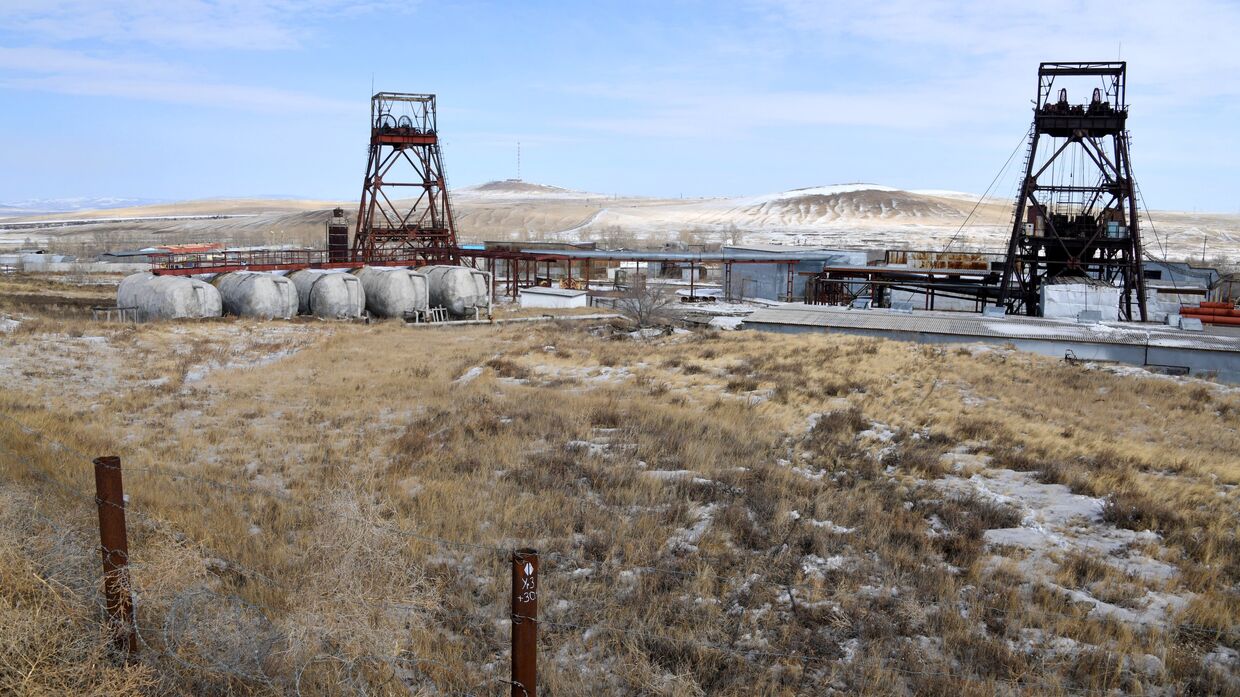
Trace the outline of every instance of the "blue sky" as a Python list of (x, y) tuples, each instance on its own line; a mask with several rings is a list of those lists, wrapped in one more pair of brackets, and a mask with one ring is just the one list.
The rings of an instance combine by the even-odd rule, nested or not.
[[(522, 141), (524, 179), (597, 192), (668, 196), (738, 195), (841, 182), (866, 181), (905, 187), (983, 191), (1027, 129), (1038, 60), (1128, 60), (1134, 168), (1150, 207), (1240, 212), (1240, 135), (1240, 3), (1213, 0), (1007, 3), (912, 0), (831, 3), (778, 0), (745, 2), (503, 3), (336, 2), (329, 0), (177, 1), (0, 0), (0, 201), (77, 196), (117, 196), (167, 199), (259, 195), (356, 199), (364, 170), (370, 84), (381, 90), (438, 93), (449, 182), (456, 187), (515, 175), (515, 142)], [(998, 186), (1000, 195), (1012, 194), (1015, 178), (1009, 175)]]

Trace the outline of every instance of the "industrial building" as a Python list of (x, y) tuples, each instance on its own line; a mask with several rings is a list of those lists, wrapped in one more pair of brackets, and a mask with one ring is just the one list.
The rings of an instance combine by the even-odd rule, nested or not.
[[(218, 274), (238, 285), (281, 282), (245, 275), (257, 271), (291, 274), (302, 296), (295, 310), (289, 290), (283, 306), (259, 314), (286, 316), (297, 312), (353, 318), (363, 310), (382, 316), (423, 317), (435, 307), (452, 305), (452, 316), (466, 316), (505, 296), (524, 307), (563, 308), (610, 302), (627, 286), (654, 281), (677, 287), (685, 302), (761, 300), (776, 304), (749, 315), (745, 327), (784, 332), (832, 331), (916, 341), (1003, 343), (1044, 354), (1158, 367), (1167, 371), (1240, 381), (1240, 339), (1219, 328), (1240, 322), (1233, 307), (1239, 285), (1212, 269), (1155, 259), (1142, 246), (1136, 189), (1128, 154), (1125, 63), (1042, 63), (1038, 71), (1038, 86), (1021, 190), (1015, 202), (1011, 236), (1006, 253), (904, 249), (848, 249), (808, 246), (729, 244), (715, 251), (676, 249), (656, 251), (599, 249), (595, 243), (531, 241), (459, 245), (441, 159), (435, 95), (378, 92), (371, 100), (369, 161), (354, 231), (340, 208), (327, 221), (326, 249), (146, 249), (135, 254), (152, 261), (155, 277)], [(210, 295), (214, 287), (146, 280), (163, 302), (187, 305), (191, 293)], [(1072, 171), (1090, 172), (1088, 177), (1063, 181), (1060, 159), (1072, 157)], [(1072, 85), (1077, 78), (1101, 85), (1088, 92)]]
[(1168, 373), (1220, 379), (1232, 383), (1240, 383), (1240, 336), (1222, 331), (1185, 331), (1177, 327), (1116, 322), (1086, 322), (1010, 316), (992, 316), (942, 312), (903, 312), (886, 309), (857, 309), (793, 304), (758, 310), (743, 321), (746, 328), (785, 333), (830, 332), (934, 344), (951, 343), (979, 343), (1003, 345), (1058, 358), (1085, 361), (1112, 362), (1156, 369)]
[(589, 299), (587, 291), (570, 289), (543, 287), (522, 288), (519, 293), (519, 305), (524, 308), (550, 308), (561, 309), (585, 307), (589, 305)]

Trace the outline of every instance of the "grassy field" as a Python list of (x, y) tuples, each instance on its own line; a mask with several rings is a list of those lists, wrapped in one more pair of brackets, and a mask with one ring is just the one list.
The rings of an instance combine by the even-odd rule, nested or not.
[[(922, 346), (860, 338), (704, 331), (639, 340), (601, 321), (416, 329), (394, 323), (204, 321), (129, 325), (91, 323), (82, 308), (111, 289), (14, 276), (0, 281), (0, 315), (19, 320), (0, 339), (0, 694), (508, 694), (508, 553), (519, 546), (542, 552), (540, 678), (545, 694), (774, 695), (813, 694), (1240, 694), (1240, 490), (1240, 390), (1203, 382), (1118, 375), (1000, 348)], [(143, 650), (129, 666), (109, 657), (101, 607), (91, 456), (119, 454), (125, 470), (133, 583)]]

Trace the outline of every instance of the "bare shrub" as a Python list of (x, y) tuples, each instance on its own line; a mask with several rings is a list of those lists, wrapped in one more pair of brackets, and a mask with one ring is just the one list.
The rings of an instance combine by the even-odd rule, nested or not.
[(652, 327), (669, 321), (671, 308), (677, 303), (677, 296), (666, 287), (648, 282), (644, 279), (639, 279), (627, 288), (617, 300), (616, 307), (621, 313), (640, 328)]

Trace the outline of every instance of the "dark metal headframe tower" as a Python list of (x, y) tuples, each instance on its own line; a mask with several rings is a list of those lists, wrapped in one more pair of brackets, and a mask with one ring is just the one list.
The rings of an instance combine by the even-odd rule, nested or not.
[[(1076, 277), (1095, 279), (1121, 288), (1120, 317), (1126, 320), (1147, 319), (1144, 276), (1135, 183), (1132, 176), (1127, 128), (1126, 65), (1123, 61), (1085, 63), (1040, 63), (1038, 74), (1038, 92), (1025, 171), (1018, 196), (998, 300), (1013, 313), (1040, 314), (1040, 289), (1048, 282)], [(1069, 103), (1068, 86), (1085, 89), (1088, 103)], [(1134, 298), (1139, 312), (1133, 315)]]
[(377, 261), (397, 259), (423, 260), (429, 263), (457, 263), (455, 230), (438, 137), (435, 95), (380, 92), (373, 96), (371, 102), (371, 132), (368, 162), (353, 244), (353, 256), (355, 261)]

